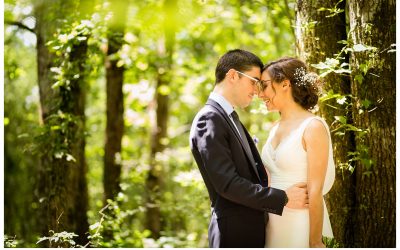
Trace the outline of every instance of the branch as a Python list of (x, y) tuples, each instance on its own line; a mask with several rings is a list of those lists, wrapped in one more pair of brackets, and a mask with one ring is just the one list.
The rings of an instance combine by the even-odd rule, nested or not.
[(12, 25), (16, 26), (20, 28), (31, 32), (35, 34), (36, 34), (35, 30), (31, 28), (30, 28), (21, 22), (15, 21), (7, 21), (9, 20), (5, 21), (5, 24)]

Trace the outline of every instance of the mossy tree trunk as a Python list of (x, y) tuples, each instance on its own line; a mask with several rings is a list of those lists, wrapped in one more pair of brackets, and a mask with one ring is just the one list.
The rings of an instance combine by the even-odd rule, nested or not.
[[(337, 167), (335, 185), (328, 195), (327, 200), (335, 238), (346, 247), (395, 247), (395, 154), (395, 94), (395, 58), (395, 54), (390, 52), (395, 42), (395, 2), (390, 0), (378, 1), (341, 1), (334, 3), (317, 0), (298, 1), (296, 16), (296, 26), (297, 52), (309, 65), (324, 61), (328, 58), (335, 58), (350, 65), (351, 74), (348, 76), (331, 73), (324, 78), (326, 91), (338, 94), (341, 101), (346, 100), (342, 105), (335, 97), (321, 104), (321, 113), (331, 126), (335, 159)], [(345, 53), (338, 54), (343, 46), (337, 42), (345, 39), (350, 50), (349, 56)], [(328, 9), (343, 10), (329, 17)], [(349, 20), (346, 25), (345, 12)], [(340, 121), (334, 117), (341, 117)]]
[[(396, 28), (396, 17), (395, 13), (396, 5), (394, 0), (361, 0), (357, 1), (349, 1), (350, 31), (350, 40), (355, 47), (351, 57), (352, 77), (353, 113), (355, 126), (368, 132), (363, 136), (361, 132), (356, 136), (357, 151), (361, 160), (357, 162), (356, 171), (356, 214), (355, 247), (396, 247), (396, 164), (395, 160), (396, 144), (395, 138), (396, 112), (395, 102), (396, 84), (395, 74), (396, 70), (396, 62), (395, 53), (390, 51), (396, 42), (395, 32)], [(364, 49), (368, 46), (376, 47), (376, 50)]]
[[(88, 205), (88, 194), (86, 178), (87, 169), (84, 152), (85, 146), (85, 105), (87, 69), (86, 65), (88, 45), (87, 40), (78, 40), (69, 48), (68, 57), (61, 57), (50, 49), (48, 42), (56, 39), (55, 35), (65, 26), (64, 20), (69, 20), (74, 12), (74, 18), (84, 18), (90, 13), (87, 1), (58, 1), (36, 1), (35, 6), (37, 45), (38, 78), (43, 129), (38, 137), (40, 158), (37, 195), (40, 205), (39, 209), (40, 213), (38, 221), (41, 235), (45, 236), (49, 235), (49, 231), (59, 232), (66, 231), (78, 234), (77, 243), (84, 245), (87, 241), (88, 223), (86, 212)], [(69, 69), (62, 80), (65, 84), (55, 87), (56, 82), (54, 68), (69, 64)], [(64, 50), (59, 53), (66, 55)], [(53, 247), (60, 244), (54, 243)], [(57, 13), (57, 19), (53, 16)]]

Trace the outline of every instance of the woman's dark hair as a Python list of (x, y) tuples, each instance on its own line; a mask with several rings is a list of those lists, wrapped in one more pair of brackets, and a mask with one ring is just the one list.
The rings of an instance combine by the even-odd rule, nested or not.
[(313, 109), (318, 102), (318, 96), (319, 96), (322, 83), (319, 79), (318, 74), (308, 71), (307, 65), (302, 61), (296, 58), (288, 57), (284, 57), (282, 58), (268, 63), (263, 67), (263, 71), (267, 70), (273, 82), (280, 83), (286, 79), (290, 81), (292, 89), (292, 95), (295, 102), (301, 105), (304, 109), (309, 110)]
[(263, 69), (263, 64), (259, 57), (252, 53), (248, 51), (239, 49), (230, 50), (219, 59), (215, 72), (216, 84), (222, 81), (225, 77), (227, 73), (230, 69), (234, 69), (238, 71), (246, 71), (251, 70), (252, 67), (259, 67), (261, 71), (262, 67)]

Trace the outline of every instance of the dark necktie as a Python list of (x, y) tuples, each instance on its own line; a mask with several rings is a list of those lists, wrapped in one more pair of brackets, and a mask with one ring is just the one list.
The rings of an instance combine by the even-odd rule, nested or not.
[[(249, 145), (248, 142), (247, 138), (242, 125), (239, 119), (239, 117), (235, 110), (231, 114), (231, 115), (236, 126), (238, 130), (244, 144), (244, 146), (251, 154), (251, 150)], [(253, 158), (252, 160), (254, 160)]]
[(232, 117), (235, 124), (239, 131), (240, 135), (241, 135), (244, 146), (249, 152), (251, 157), (251, 161), (253, 161), (255, 165), (256, 169), (261, 180), (261, 184), (265, 187), (267, 187), (268, 183), (267, 180), (267, 176), (264, 169), (263, 170), (264, 167), (254, 161), (254, 157), (249, 145), (247, 138), (242, 125), (239, 119), (239, 117), (238, 115), (234, 110), (231, 114)]

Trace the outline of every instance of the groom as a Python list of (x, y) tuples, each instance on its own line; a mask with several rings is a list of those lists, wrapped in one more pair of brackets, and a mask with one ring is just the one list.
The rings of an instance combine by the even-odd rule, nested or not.
[(216, 85), (206, 104), (198, 113), (194, 119), (190, 133), (190, 144), (193, 155), (199, 168), (208, 191), (211, 202), (212, 215), (209, 227), (209, 247), (265, 247), (265, 229), (268, 212), (281, 215), (285, 205), (291, 208), (305, 208), (307, 197), (305, 184), (296, 184), (285, 191), (268, 187), (268, 177), (257, 149), (246, 129), (240, 122), (235, 108), (245, 108), (250, 104), (257, 89), (263, 65), (260, 59), (250, 52), (237, 49), (228, 52), (219, 59), (216, 69)]

